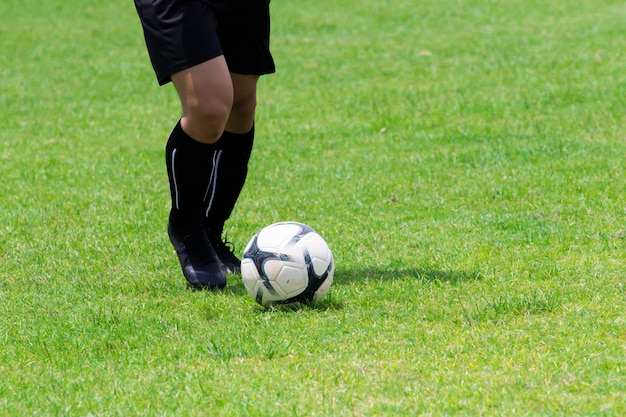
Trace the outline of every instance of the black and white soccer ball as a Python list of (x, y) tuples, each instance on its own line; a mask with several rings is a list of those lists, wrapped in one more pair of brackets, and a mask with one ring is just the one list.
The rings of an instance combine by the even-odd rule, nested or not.
[(270, 225), (259, 231), (250, 241), (244, 251), (241, 263), (241, 273), (244, 284), (249, 294), (260, 304), (266, 307), (278, 304), (307, 303), (320, 300), (325, 296), (333, 282), (334, 268), (333, 254), (325, 240), (312, 227), (296, 222), (283, 222)]

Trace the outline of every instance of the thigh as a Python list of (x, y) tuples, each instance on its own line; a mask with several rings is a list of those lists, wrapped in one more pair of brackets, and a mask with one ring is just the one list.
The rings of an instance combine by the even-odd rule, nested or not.
[(270, 0), (232, 0), (224, 2), (224, 7), (216, 11), (218, 22), (217, 33), (231, 73), (260, 75), (275, 72), (275, 65), (270, 50)]
[(196, 0), (135, 0), (135, 5), (143, 27), (145, 39), (151, 62), (155, 71), (159, 84), (163, 85), (171, 81), (171, 75), (182, 70), (187, 69), (223, 54), (217, 31), (216, 8), (212, 2)]

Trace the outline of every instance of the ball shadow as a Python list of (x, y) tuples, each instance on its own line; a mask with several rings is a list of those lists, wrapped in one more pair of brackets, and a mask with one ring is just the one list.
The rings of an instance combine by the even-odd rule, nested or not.
[[(353, 285), (364, 285), (376, 281), (421, 280), (425, 282), (440, 283), (446, 283), (452, 285), (457, 285), (482, 280), (481, 272), (471, 271), (440, 270), (429, 268), (399, 268), (391, 266), (385, 267), (346, 269), (339, 268), (335, 272), (333, 286)], [(335, 297), (332, 288), (325, 298), (320, 301), (306, 304), (284, 305), (279, 305), (268, 308), (258, 306), (259, 313), (274, 312), (291, 312), (305, 310), (325, 311), (334, 310), (342, 310), (345, 306), (345, 302)], [(236, 296), (249, 297), (240, 275), (229, 276), (229, 284), (224, 291)]]
[(372, 281), (383, 281), (413, 279), (421, 280), (427, 282), (437, 282), (455, 285), (482, 280), (481, 272), (475, 271), (466, 271), (440, 270), (429, 268), (378, 268), (338, 269), (335, 273), (334, 285), (346, 285), (363, 284)]

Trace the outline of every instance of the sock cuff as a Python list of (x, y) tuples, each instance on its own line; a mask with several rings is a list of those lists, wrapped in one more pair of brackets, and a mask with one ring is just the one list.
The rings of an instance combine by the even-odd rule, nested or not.
[(204, 154), (212, 151), (216, 148), (215, 144), (209, 144), (197, 141), (187, 134), (184, 130), (183, 130), (180, 119), (172, 131), (170, 138), (175, 140), (176, 147), (182, 150), (187, 151), (194, 153)]
[(251, 147), (254, 139), (255, 132), (255, 128), (254, 123), (250, 131), (242, 134), (224, 131), (218, 142), (216, 142), (217, 147), (224, 149), (238, 149)]

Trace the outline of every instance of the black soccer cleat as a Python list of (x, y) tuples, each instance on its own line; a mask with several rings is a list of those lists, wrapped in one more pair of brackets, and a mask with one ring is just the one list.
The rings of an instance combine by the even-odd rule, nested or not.
[(228, 274), (241, 273), (241, 260), (234, 254), (234, 247), (232, 243), (222, 239), (220, 235), (213, 233), (210, 228), (205, 229), (206, 235), (214, 249), (223, 267), (224, 272)]
[(226, 285), (226, 276), (221, 263), (213, 247), (207, 237), (205, 233), (201, 230), (195, 233), (185, 233), (174, 226), (170, 221), (168, 227), (168, 233), (170, 240), (174, 247), (178, 256), (184, 276), (191, 285), (198, 288), (223, 289)]

